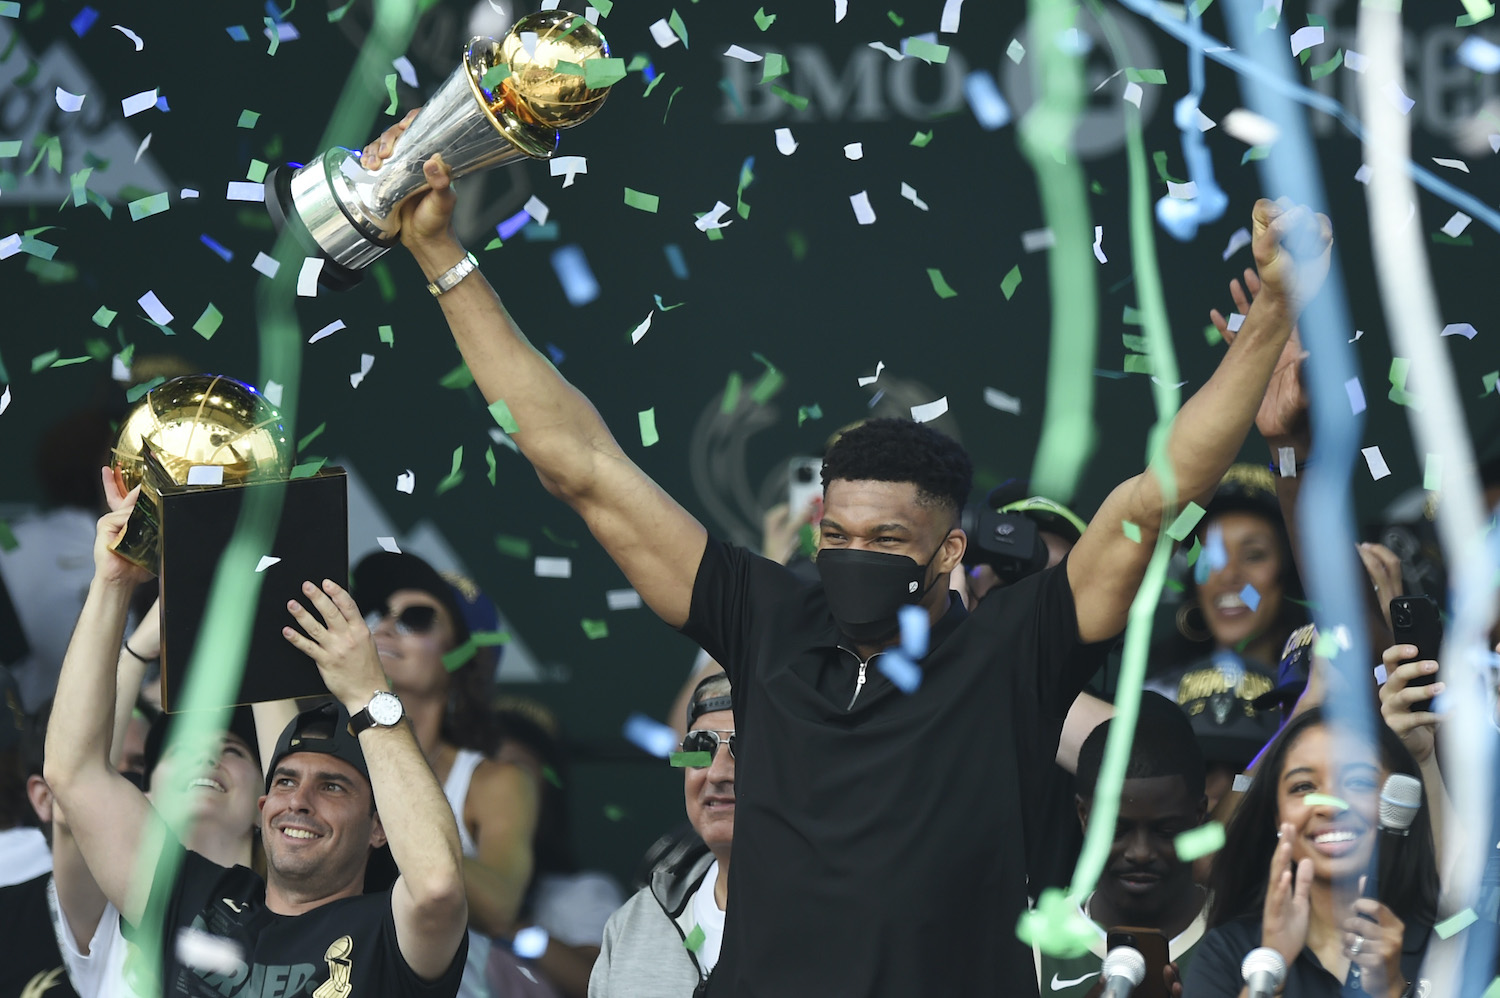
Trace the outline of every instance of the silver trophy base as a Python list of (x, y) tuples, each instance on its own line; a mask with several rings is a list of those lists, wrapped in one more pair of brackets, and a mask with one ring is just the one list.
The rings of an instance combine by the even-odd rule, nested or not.
[(339, 168), (346, 161), (358, 164), (350, 152), (335, 146), (296, 171), (278, 167), (266, 181), (266, 205), (277, 231), (289, 228), (308, 255), (320, 257), (326, 261), (319, 283), (332, 290), (347, 290), (361, 281), (363, 270), (394, 246), (397, 233), (384, 234), (373, 221), (351, 214), (344, 205), (359, 202), (345, 188), (353, 187)]

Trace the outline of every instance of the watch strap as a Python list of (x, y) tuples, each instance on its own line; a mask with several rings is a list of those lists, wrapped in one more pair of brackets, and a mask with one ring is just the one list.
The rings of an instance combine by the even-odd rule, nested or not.
[[(348, 725), (349, 732), (356, 737), (365, 730), (374, 727), (380, 726), (371, 712), (370, 706), (380, 695), (390, 695), (388, 691), (377, 691), (366, 706), (351, 716)], [(402, 713), (404, 717), (404, 708)]]
[(478, 268), (478, 260), (471, 251), (461, 260), (438, 277), (427, 286), (430, 293), (435, 297), (440, 296), (453, 288), (471, 273)]

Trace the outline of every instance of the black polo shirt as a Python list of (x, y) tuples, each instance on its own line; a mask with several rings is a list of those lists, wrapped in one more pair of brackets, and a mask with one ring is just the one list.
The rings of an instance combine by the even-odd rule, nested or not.
[[(1261, 917), (1245, 916), (1210, 930), (1197, 947), (1194, 960), (1184, 980), (1184, 994), (1196, 998), (1237, 998), (1243, 987), (1241, 967), (1244, 956), (1261, 945)], [(1322, 964), (1311, 950), (1304, 948), (1289, 969), (1281, 998), (1365, 998), (1367, 992), (1360, 987), (1358, 975), (1351, 971), (1349, 979), (1342, 982)], [(1406, 927), (1400, 964), (1403, 976), (1409, 981), (1417, 980), (1430, 932), (1429, 926), (1413, 924)]]
[(869, 662), (864, 689), (854, 698), (860, 661), (832, 619), (820, 584), (808, 585), (774, 562), (710, 539), (695, 581), (686, 633), (726, 668), (732, 682), (738, 742), (736, 831), (723, 950), (709, 989), (712, 996), (908, 996), (928, 994), (1036, 994), (1032, 954), (1014, 935), (1026, 903), (1027, 873), (1047, 854), (1037, 802), (1057, 772), (1054, 759), (1065, 714), (1109, 647), (1081, 645), (1065, 564), (993, 593), (968, 615), (956, 597), (933, 630), (920, 688), (907, 696), (879, 671), (879, 655)]

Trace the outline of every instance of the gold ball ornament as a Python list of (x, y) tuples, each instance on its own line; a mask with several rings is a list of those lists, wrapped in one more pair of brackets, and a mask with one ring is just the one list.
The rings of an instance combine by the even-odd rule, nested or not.
[[(518, 113), (540, 124), (558, 129), (571, 127), (589, 118), (600, 108), (608, 95), (609, 87), (588, 88), (583, 71), (587, 60), (610, 57), (609, 45), (597, 27), (567, 10), (535, 12), (519, 19), (500, 42), (492, 60), (509, 66), (510, 73), (494, 94), (499, 99), (501, 90)], [(559, 63), (571, 64), (560, 69)]]

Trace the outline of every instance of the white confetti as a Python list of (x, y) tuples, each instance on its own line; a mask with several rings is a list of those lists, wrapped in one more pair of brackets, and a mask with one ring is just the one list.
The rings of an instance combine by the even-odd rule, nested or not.
[(1441, 166), (1461, 171), (1467, 174), (1470, 170), (1466, 163), (1461, 160), (1445, 158), (1433, 157), (1433, 162)]
[(1469, 323), (1453, 323), (1445, 326), (1441, 333), (1442, 336), (1459, 335), (1467, 339), (1471, 340), (1477, 335), (1477, 331), (1473, 325)]
[(255, 569), (256, 574), (263, 572), (268, 568), (280, 562), (282, 559), (268, 555), (261, 557)]
[(1414, 99), (1409, 98), (1401, 88), (1394, 80), (1389, 80), (1381, 90), (1382, 94), (1404, 115), (1408, 114), (1415, 103)]
[(352, 388), (357, 388), (362, 382), (372, 368), (375, 357), (369, 354), (361, 354), (361, 363), (360, 370), (350, 374), (350, 382)]
[(1052, 248), (1055, 243), (1055, 236), (1050, 228), (1030, 230), (1022, 233), (1021, 238), (1024, 251), (1030, 253)]
[(377, 536), (376, 540), (379, 546), (385, 551), (398, 554), (402, 553), (394, 537), (388, 536)]
[(1373, 479), (1377, 481), (1392, 474), (1391, 473), (1378, 445), (1361, 449)]
[(19, 252), (23, 243), (22, 236), (18, 233), (13, 233), (0, 240), (0, 260), (6, 259), (14, 255)]
[(65, 112), (77, 112), (83, 104), (86, 98), (86, 94), (74, 94), (58, 86), (55, 92), (56, 105)]
[(945, 0), (940, 22), (940, 31), (946, 33), (956, 33), (959, 29), (961, 14), (961, 10), (964, 0)]
[(546, 929), (539, 926), (528, 926), (515, 932), (512, 943), (512, 948), (516, 955), (524, 959), (538, 960), (549, 946), (549, 935)]
[(267, 400), (273, 405), (278, 407), (282, 404), (283, 392), (283, 386), (273, 380), (266, 383), (263, 393)]
[(992, 387), (985, 387), (983, 395), (986, 405), (1011, 414), (1019, 415), (1022, 410), (1022, 404), (1020, 399)]
[(226, 200), (237, 201), (264, 202), (264, 184), (260, 183), (244, 181), (230, 181), (227, 187)]
[(1353, 338), (1347, 341), (1349, 343), (1354, 343), (1358, 341), (1364, 334), (1363, 330), (1356, 329), (1355, 334)]
[(1366, 410), (1365, 397), (1359, 379), (1355, 377), (1347, 380), (1345, 384), (1346, 393), (1350, 402), (1352, 413), (1357, 414)]
[(154, 291), (148, 291), (138, 299), (138, 303), (150, 318), (161, 325), (166, 325), (172, 321), (173, 315), (158, 298)]
[(1226, 261), (1240, 249), (1251, 243), (1251, 236), (1248, 228), (1241, 228), (1232, 233), (1228, 243), (1222, 254), (1222, 259)]
[(1133, 81), (1128, 81), (1123, 94), (1123, 100), (1131, 103), (1139, 109), (1143, 95), (1143, 89), (1139, 84)]
[(196, 465), (189, 467), (186, 485), (219, 486), (223, 484), (224, 467), (220, 465)]
[(587, 6), (584, 15), (589, 24), (597, 25), (600, 14), (598, 10), (592, 6)]
[(580, 156), (562, 156), (556, 157), (549, 161), (550, 175), (554, 177), (559, 176), (566, 176), (562, 187), (566, 188), (573, 185), (576, 174), (588, 174), (586, 157)]
[[(304, 297), (316, 297), (318, 292), (318, 280), (325, 262), (321, 257), (305, 257), (301, 266), (297, 281), (297, 295)], [(324, 335), (325, 331), (320, 331), (319, 336)]]
[(1194, 200), (1197, 196), (1196, 182), (1191, 181), (1179, 183), (1169, 181), (1167, 185), (1169, 197), (1179, 200)]
[(835, 14), (835, 23), (841, 22), (847, 13), (848, 5), (848, 0), (834, 0)]
[(1500, 154), (1500, 134), (1492, 134), (1488, 136), (1490, 144), (1494, 153)]
[(149, 132), (146, 136), (139, 144), (135, 154), (133, 162), (138, 162), (143, 154), (150, 145), (154, 133)]
[(183, 199), (193, 199), (198, 198), (200, 193), (198, 190), (190, 188), (182, 188), (180, 191), (179, 197)]
[(308, 343), (312, 344), (330, 336), (334, 333), (347, 327), (343, 320), (339, 319), (333, 321), (321, 328), (309, 338)]
[(12, 398), (11, 389), (8, 384), (2, 393), (0, 393), (0, 414), (2, 414), (8, 409)]
[(412, 88), (418, 88), (418, 79), (413, 65), (407, 56), (403, 55), (393, 60), (393, 65), (403, 83)]
[(753, 63), (763, 61), (763, 56), (733, 43), (724, 53), (724, 56), (734, 58), (746, 63)]
[(1348, 69), (1353, 72), (1361, 73), (1365, 72), (1369, 61), (1359, 52), (1349, 49), (1345, 49), (1345, 55), (1343, 63), (1344, 68)]
[(607, 590), (605, 594), (607, 606), (611, 610), (620, 610), (637, 609), (642, 607), (643, 602), (638, 592), (633, 589)]
[(917, 192), (908, 184), (902, 181), (901, 188), (901, 196), (906, 199), (912, 202), (915, 206), (924, 211), (928, 211), (929, 207), (927, 203), (917, 196)]
[(154, 107), (158, 100), (158, 90), (154, 88), (148, 91), (141, 92), (122, 99), (121, 104), (122, 112), (125, 117), (129, 117)]
[(414, 493), (415, 476), (413, 471), (409, 469), (397, 476), (396, 491), (410, 495)]
[(1229, 331), (1237, 333), (1243, 327), (1246, 317), (1243, 313), (1234, 312), (1227, 317), (1226, 324)]
[(650, 25), (649, 30), (657, 45), (662, 48), (667, 48), (678, 43), (679, 38), (665, 19), (659, 19)]
[(181, 963), (202, 971), (228, 977), (243, 976), (246, 970), (242, 948), (232, 940), (189, 927), (185, 927), (179, 931), (176, 941), (175, 955)]
[(863, 153), (862, 143), (857, 142), (855, 143), (846, 144), (843, 148), (844, 155), (848, 160), (855, 161), (862, 159), (864, 154)]
[(1288, 478), (1297, 476), (1296, 452), (1294, 447), (1279, 447), (1278, 452), (1279, 473), (1281, 477)]
[(1325, 32), (1323, 26), (1313, 25), (1308, 25), (1292, 33), (1290, 37), (1291, 54), (1296, 57), (1309, 48), (1322, 44), (1325, 40)]
[(571, 559), (566, 557), (536, 556), (534, 560), (534, 576), (541, 578), (571, 578)]
[(712, 229), (724, 228), (731, 224), (733, 220), (724, 220), (724, 216), (729, 212), (730, 206), (721, 201), (717, 201), (711, 210), (695, 221), (695, 227), (700, 231), (706, 232)]
[(1459, 63), (1474, 71), (1490, 75), (1500, 72), (1500, 46), (1478, 35), (1471, 34), (1459, 45), (1455, 55)]
[(1025, 46), (1016, 39), (1012, 39), (1006, 50), (1007, 57), (1014, 63), (1019, 65), (1025, 57)]
[(1455, 212), (1440, 230), (1451, 238), (1458, 238), (1471, 222), (1472, 218), (1463, 212)]
[(1217, 123), (1208, 117), (1199, 109), (1195, 108), (1194, 112), (1196, 116), (1196, 125), (1201, 133), (1216, 127)]
[(1268, 146), (1274, 144), (1279, 137), (1279, 127), (1269, 119), (1244, 108), (1238, 108), (1229, 112), (1222, 121), (1223, 131), (1249, 146)]
[(115, 24), (111, 26), (132, 41), (136, 52), (143, 51), (144, 43), (140, 36), (130, 29), (119, 24)]
[(920, 423), (935, 419), (945, 414), (948, 410), (948, 398), (944, 396), (932, 402), (912, 406), (910, 410), (912, 421)]
[(865, 387), (875, 383), (879, 378), (885, 366), (883, 361), (878, 361), (874, 376), (862, 376), (858, 378), (858, 386)]
[(864, 225), (873, 224), (876, 220), (876, 215), (870, 203), (867, 191), (862, 191), (850, 197), (850, 202), (858, 224)]
[(798, 144), (794, 138), (790, 129), (786, 127), (780, 127), (775, 130), (775, 138), (778, 151), (785, 156), (789, 156), (797, 150)]
[(1105, 254), (1102, 248), (1102, 242), (1103, 226), (1095, 226), (1095, 237), (1092, 249), (1095, 257), (1100, 264), (1104, 264), (1108, 262)]
[(274, 279), (280, 267), (279, 262), (262, 252), (258, 252), (256, 257), (252, 264), (252, 268), (267, 277)]
[(1372, 168), (1367, 164), (1362, 164), (1354, 176), (1355, 180), (1362, 184), (1368, 185), (1372, 174)]
[(533, 194), (523, 205), (523, 210), (539, 225), (546, 225), (550, 213), (550, 208)]
[(634, 328), (631, 334), (631, 343), (636, 345), (649, 329), (655, 313), (654, 308), (648, 314), (643, 321)]
[(906, 57), (904, 54), (897, 50), (877, 41), (868, 43), (868, 47), (884, 53), (894, 61), (903, 61)]

